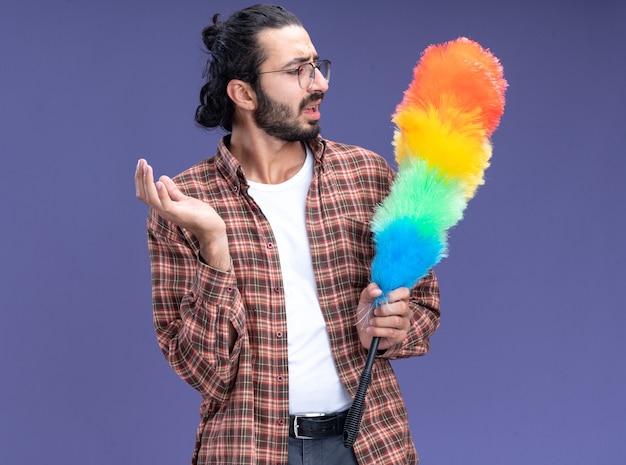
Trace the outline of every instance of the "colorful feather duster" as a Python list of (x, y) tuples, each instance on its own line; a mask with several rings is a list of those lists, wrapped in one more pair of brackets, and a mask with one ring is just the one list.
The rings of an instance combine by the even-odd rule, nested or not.
[(394, 135), (395, 158), (398, 164), (398, 174), (388, 197), (376, 210), (372, 222), (376, 253), (372, 266), (372, 280), (383, 289), (383, 296), (393, 289), (403, 286), (410, 288), (447, 254), (447, 231), (462, 219), (465, 208), (479, 186), (484, 183), (484, 171), (488, 166), (492, 151), (490, 137), (498, 125), (504, 109), (504, 95), (507, 84), (503, 77), (503, 70), (497, 58), (474, 41), (463, 38), (440, 45), (432, 45), (424, 51), (414, 71), (414, 78), (392, 118), (397, 128)]
[[(492, 151), (490, 137), (499, 124), (504, 108), (507, 83), (503, 76), (503, 70), (497, 58), (477, 43), (466, 38), (460, 38), (443, 44), (429, 46), (423, 53), (414, 71), (414, 77), (393, 117), (396, 128), (393, 143), (399, 171), (388, 196), (375, 211), (372, 224), (376, 252), (372, 265), (372, 280), (379, 285), (383, 293), (376, 304), (383, 304), (389, 292), (398, 287), (411, 288), (448, 254), (448, 230), (461, 220), (468, 202), (474, 195), (479, 185), (484, 184), (484, 171), (488, 166)], [(365, 368), (344, 428), (344, 445), (349, 448), (354, 444), (360, 423), (365, 399), (379, 338), (373, 338)]]

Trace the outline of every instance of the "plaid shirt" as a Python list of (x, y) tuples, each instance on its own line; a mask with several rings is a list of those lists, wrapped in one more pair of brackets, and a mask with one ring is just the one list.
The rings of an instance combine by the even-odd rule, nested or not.
[[(202, 394), (201, 418), (192, 464), (240, 465), (253, 464), (287, 464), (289, 417), (288, 387), (289, 381), (286, 311), (278, 250), (270, 225), (247, 191), (247, 184), (241, 167), (221, 140), (216, 156), (199, 163), (176, 177), (175, 182), (185, 194), (204, 200), (214, 207), (224, 220), (227, 228), (232, 266), (226, 273), (208, 266), (199, 258), (199, 244), (194, 236), (150, 211), (147, 224), (152, 277), (154, 319), (158, 341), (168, 361), (180, 377)], [(349, 393), (354, 397), (367, 354), (359, 340), (355, 325), (355, 313), (360, 294), (368, 283), (373, 250), (369, 222), (374, 209), (387, 195), (394, 173), (382, 157), (361, 148), (317, 139), (309, 143), (315, 154), (315, 171), (306, 202), (306, 221), (319, 299), (328, 330), (332, 352), (340, 378)], [(439, 325), (439, 290), (435, 276), (431, 273), (420, 281), (412, 292), (412, 326), (404, 342), (387, 350), (375, 363), (360, 430), (353, 449), (360, 464), (417, 464), (417, 456), (409, 429), (407, 413), (389, 360), (426, 354), (429, 347), (428, 339)], [(229, 321), (236, 328), (238, 338), (231, 352), (228, 343)]]

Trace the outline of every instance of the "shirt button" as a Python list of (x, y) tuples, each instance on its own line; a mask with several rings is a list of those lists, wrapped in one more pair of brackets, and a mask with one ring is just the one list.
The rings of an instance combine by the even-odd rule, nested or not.
[(276, 337), (278, 338), (282, 338), (283, 334), (282, 331), (277, 331), (276, 333)]
[(283, 382), (284, 378), (282, 375), (278, 375), (280, 376), (277, 376), (277, 380), (280, 382)]
[(279, 286), (275, 286), (274, 289), (275, 292), (278, 293), (280, 292), (280, 288)]
[(285, 424), (285, 420), (283, 419), (279, 419), (277, 423), (281, 426)]
[(229, 293), (233, 291), (233, 287), (229, 286), (227, 288), (227, 292), (229, 292)]
[(233, 192), (237, 192), (239, 188), (237, 185), (236, 185), (232, 186), (232, 188)]
[(267, 244), (267, 248), (272, 249), (274, 246), (275, 245), (271, 242), (270, 242), (268, 243)]

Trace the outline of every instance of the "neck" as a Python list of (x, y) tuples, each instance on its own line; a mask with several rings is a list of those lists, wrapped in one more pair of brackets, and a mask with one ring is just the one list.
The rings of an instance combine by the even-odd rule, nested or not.
[(245, 174), (246, 178), (252, 181), (264, 184), (278, 184), (286, 181), (295, 175), (303, 165), (306, 157), (306, 151), (301, 141), (292, 142), (280, 140), (263, 134), (253, 134), (248, 131), (241, 133), (237, 133), (233, 130), (230, 141), (230, 151), (240, 162)]

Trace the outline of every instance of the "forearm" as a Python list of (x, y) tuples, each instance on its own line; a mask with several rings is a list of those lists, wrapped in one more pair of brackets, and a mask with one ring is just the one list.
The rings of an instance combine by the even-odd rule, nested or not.
[[(219, 403), (225, 401), (237, 369), (240, 347), (234, 323), (237, 306), (236, 299), (214, 298), (209, 301), (206, 297), (193, 292), (183, 299), (178, 310), (180, 316), (173, 319), (165, 316), (173, 311), (155, 306), (154, 313), (158, 341), (168, 362), (180, 377), (204, 396), (213, 398)], [(241, 327), (240, 322), (236, 323)]]
[(231, 269), (231, 259), (228, 248), (228, 240), (225, 232), (217, 238), (199, 238), (199, 254), (200, 258), (203, 262), (211, 267), (221, 271), (227, 271)]
[[(217, 239), (205, 238), (199, 240), (199, 259), (210, 267), (220, 271), (229, 271), (232, 267), (232, 263), (228, 248), (228, 241), (225, 232), (223, 236)], [(229, 343), (229, 348), (231, 352), (237, 339), (237, 332), (230, 321), (228, 325)]]
[(237, 335), (243, 330), (243, 308), (232, 270), (224, 271), (206, 264), (197, 249), (197, 243), (186, 238), (181, 230), (161, 220), (149, 222), (149, 235), (148, 240), (151, 259), (153, 290), (153, 312), (158, 341), (167, 360), (180, 377), (205, 396), (214, 398), (219, 402), (226, 398), (229, 388), (236, 373), (239, 348)]

